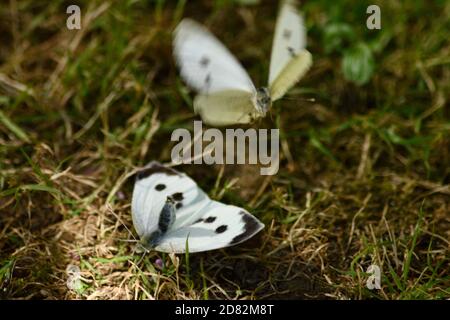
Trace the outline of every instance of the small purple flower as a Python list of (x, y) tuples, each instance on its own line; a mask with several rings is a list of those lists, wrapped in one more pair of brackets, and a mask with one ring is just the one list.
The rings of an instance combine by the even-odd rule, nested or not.
[(163, 269), (163, 263), (162, 259), (159, 258), (155, 260), (155, 263), (154, 263), (157, 268), (162, 269)]
[(126, 197), (124, 193), (125, 192), (123, 192), (119, 190), (116, 194), (117, 199), (120, 200), (124, 200)]

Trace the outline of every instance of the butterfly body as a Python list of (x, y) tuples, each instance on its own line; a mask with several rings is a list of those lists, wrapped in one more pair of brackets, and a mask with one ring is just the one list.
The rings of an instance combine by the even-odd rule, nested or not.
[(256, 107), (261, 116), (265, 116), (265, 115), (271, 107), (272, 102), (269, 89), (266, 87), (261, 87), (257, 89), (256, 94)]
[(154, 231), (150, 231), (149, 234), (144, 236), (142, 240), (142, 243), (146, 249), (151, 249), (157, 246), (163, 237), (167, 232), (167, 231), (174, 223), (176, 219), (176, 204), (172, 197), (168, 196), (166, 201), (159, 215), (158, 223)]
[(244, 209), (212, 200), (201, 190), (193, 180), (186, 175), (175, 170), (164, 166), (157, 162), (152, 162), (142, 171), (137, 174), (132, 199), (132, 215), (135, 228), (145, 248), (165, 252), (171, 252), (180, 253), (184, 252), (188, 241), (189, 252), (199, 252), (226, 247), (238, 244), (248, 239), (261, 230), (264, 226), (261, 222)]
[(279, 16), (277, 20), (270, 63), (268, 86), (256, 89), (251, 79), (238, 61), (219, 40), (204, 27), (191, 19), (183, 19), (175, 30), (174, 45), (174, 55), (180, 70), (181, 77), (191, 87), (199, 93), (194, 100), (194, 111), (199, 114), (207, 124), (219, 126), (234, 124), (245, 124), (265, 116), (273, 102), (281, 98), (306, 72), (312, 64), (312, 55), (305, 49), (306, 43), (306, 34), (302, 18), (296, 9), (294, 1), (285, 0), (282, 5)]

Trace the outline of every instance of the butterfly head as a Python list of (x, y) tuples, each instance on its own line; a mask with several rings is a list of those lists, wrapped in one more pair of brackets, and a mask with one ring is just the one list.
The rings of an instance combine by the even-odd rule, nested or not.
[(171, 205), (171, 206), (176, 204), (176, 203), (175, 199), (171, 196), (167, 196), (166, 199), (166, 203), (167, 205)]
[(264, 115), (265, 115), (270, 108), (271, 106), (271, 98), (269, 90), (265, 87), (262, 87), (257, 89), (256, 100), (259, 111)]

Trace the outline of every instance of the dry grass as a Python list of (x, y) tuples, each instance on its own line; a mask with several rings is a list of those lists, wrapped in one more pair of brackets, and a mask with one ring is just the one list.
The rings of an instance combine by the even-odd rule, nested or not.
[[(171, 148), (170, 135), (174, 128), (192, 126), (191, 96), (180, 81), (171, 54), (171, 31), (182, 16), (191, 16), (207, 24), (242, 61), (256, 83), (263, 83), (267, 73), (276, 5), (268, 1), (254, 7), (223, 1), (172, 1), (80, 1), (84, 26), (79, 32), (65, 29), (67, 1), (40, 2), (11, 0), (0, 8), (0, 286), (0, 297), (18, 299), (295, 299), (299, 298), (366, 299), (449, 299), (450, 193), (450, 153), (448, 96), (450, 81), (448, 32), (450, 11), (448, 1), (403, 3), (381, 1), (383, 28), (379, 33), (365, 29), (365, 9), (368, 3), (347, 0), (332, 8), (324, 1), (308, 2), (304, 7), (315, 66), (288, 99), (277, 104), (271, 117), (257, 125), (282, 129), (282, 160), (279, 174), (270, 178), (258, 176), (253, 166), (186, 166), (182, 168), (216, 199), (246, 207), (266, 224), (266, 229), (248, 242), (233, 248), (188, 256), (163, 255), (153, 252), (143, 258), (132, 241), (130, 203), (133, 171), (151, 160), (169, 161)], [(357, 39), (377, 44), (375, 72), (368, 84), (359, 87), (344, 79), (340, 66), (343, 50), (326, 51), (326, 33), (333, 20), (350, 24)], [(377, 263), (382, 269), (382, 290), (368, 290), (365, 285), (367, 266)], [(76, 290), (67, 289), (67, 265), (80, 266), (82, 279)], [(165, 267), (159, 268), (157, 259), (162, 259)]]

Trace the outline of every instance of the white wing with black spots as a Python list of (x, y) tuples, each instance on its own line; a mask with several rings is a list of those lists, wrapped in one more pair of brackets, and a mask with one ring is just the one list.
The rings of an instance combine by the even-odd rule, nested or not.
[(232, 90), (236, 90), (255, 93), (256, 90), (250, 78), (239, 62), (219, 40), (204, 27), (198, 23), (190, 19), (183, 19), (175, 30), (173, 43), (175, 59), (180, 69), (181, 76), (186, 83), (201, 94), (211, 94), (224, 91)]
[(265, 226), (260, 221), (242, 208), (211, 200), (197, 185), (193, 180), (186, 175), (175, 170), (164, 166), (156, 162), (152, 162), (143, 170), (137, 174), (132, 201), (132, 212), (134, 226), (144, 245), (158, 251), (180, 253), (185, 252), (187, 239), (189, 252), (198, 252), (211, 250), (239, 244), (253, 236)]
[(306, 47), (306, 31), (304, 25), (302, 16), (300, 15), (296, 6), (296, 2), (291, 0), (287, 0), (282, 3), (279, 15), (277, 19), (272, 47), (269, 75), (269, 86), (272, 84), (291, 60)]
[(182, 206), (187, 206), (195, 201), (197, 204), (202, 199), (207, 197), (202, 190), (198, 189), (196, 183), (188, 177), (170, 168), (164, 166), (157, 162), (151, 162), (145, 169), (137, 173), (136, 178), (131, 205), (133, 220), (136, 230), (141, 237), (145, 234), (151, 232), (157, 224), (161, 210), (162, 210), (169, 196), (175, 201), (175, 208), (181, 217), (186, 212)]

